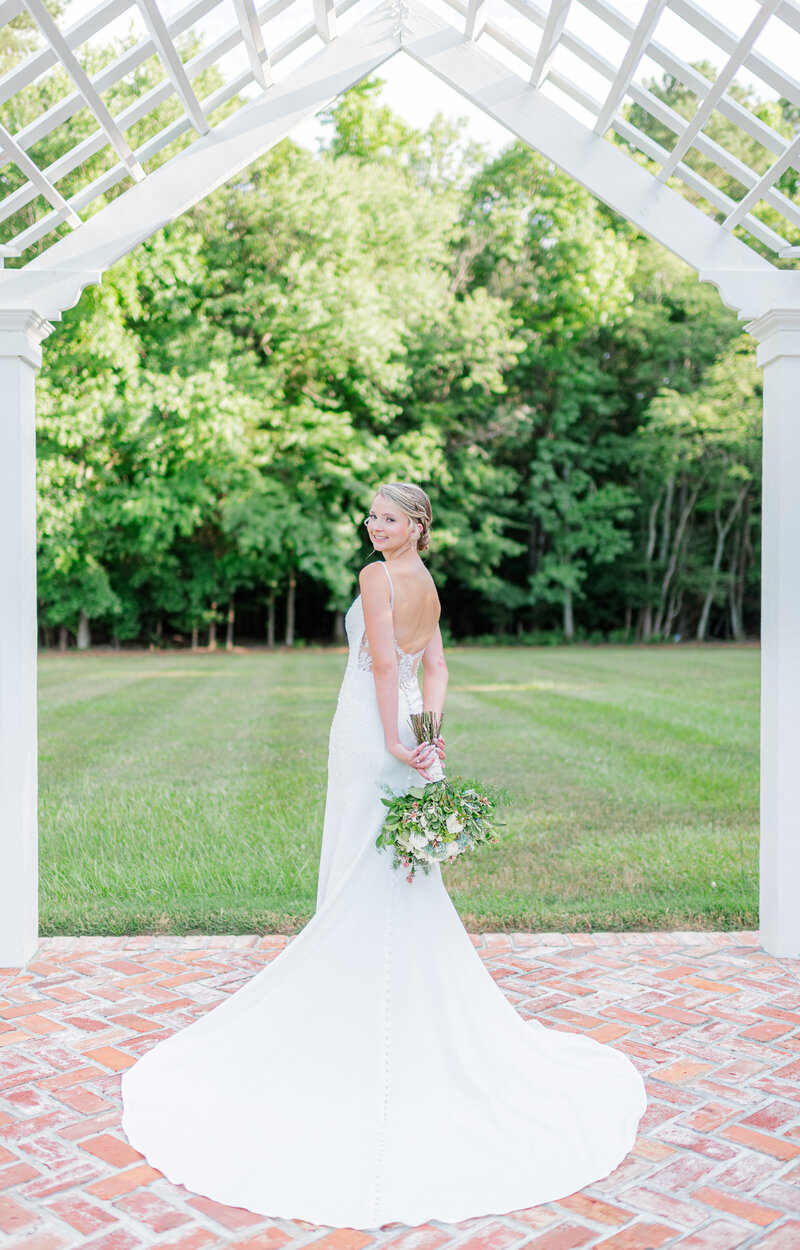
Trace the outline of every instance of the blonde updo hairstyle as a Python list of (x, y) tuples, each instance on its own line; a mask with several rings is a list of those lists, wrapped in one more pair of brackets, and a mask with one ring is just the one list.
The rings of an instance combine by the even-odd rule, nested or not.
[[(388, 499), (409, 518), (409, 532), (418, 552), (429, 548), (432, 513), (430, 500), (425, 491), (415, 484), (394, 482), (380, 485), (376, 493)], [(416, 526), (421, 531), (417, 537)]]

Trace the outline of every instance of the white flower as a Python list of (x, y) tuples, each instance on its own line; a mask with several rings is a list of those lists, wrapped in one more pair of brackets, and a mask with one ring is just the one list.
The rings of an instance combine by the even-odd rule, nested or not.
[(448, 846), (447, 858), (453, 858), (457, 856), (460, 852), (462, 848), (455, 841)]
[(464, 826), (464, 822), (459, 820), (457, 813), (454, 812), (447, 818), (446, 823), (447, 830), (452, 834), (457, 834), (463, 831)]
[(413, 834), (408, 840), (409, 846), (413, 848), (420, 848), (425, 847), (428, 843), (428, 837), (424, 834)]

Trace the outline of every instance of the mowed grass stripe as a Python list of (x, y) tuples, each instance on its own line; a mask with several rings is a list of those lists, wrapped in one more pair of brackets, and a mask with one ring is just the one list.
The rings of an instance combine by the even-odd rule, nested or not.
[[(477, 929), (750, 926), (756, 922), (758, 699), (759, 654), (755, 648), (640, 648), (454, 649), (448, 656), (451, 678), (446, 717), (449, 770), (505, 784), (517, 795), (503, 844), (446, 869), (446, 880), (462, 916)], [(328, 731), (346, 658), (341, 650), (224, 655), (150, 654), (43, 656), (40, 668), (42, 932), (210, 932), (295, 931), (313, 914), (325, 792)]]

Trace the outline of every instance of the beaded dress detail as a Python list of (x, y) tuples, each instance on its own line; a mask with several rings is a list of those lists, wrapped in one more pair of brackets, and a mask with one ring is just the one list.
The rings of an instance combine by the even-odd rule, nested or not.
[[(394, 1220), (409, 1225), (503, 1213), (556, 1200), (608, 1175), (631, 1150), (646, 1102), (642, 1078), (625, 1054), (586, 1036), (553, 1030), (519, 1015), (485, 969), (444, 888), (439, 864), (410, 883), (374, 845), (383, 820), (383, 786), (403, 793), (420, 778), (386, 751), (359, 596), (346, 615), (349, 656), (330, 733), (327, 794), (315, 915), (283, 951), (244, 985), (182, 1029), (155, 1042), (122, 1077), (123, 1129), (132, 1145), (171, 1181), (222, 1203), (261, 1214), (341, 1227), (376, 1228)], [(398, 657), (398, 729), (402, 742), (414, 746), (408, 715), (423, 708), (416, 674), (421, 655), (405, 655), (394, 641)]]

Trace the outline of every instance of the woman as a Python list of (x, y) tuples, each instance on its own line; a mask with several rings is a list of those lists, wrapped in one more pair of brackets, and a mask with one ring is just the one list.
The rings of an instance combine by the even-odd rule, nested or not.
[[(384, 558), (361, 570), (359, 594), (345, 617), (350, 654), (330, 735), (329, 774), (316, 915), (276, 959), (212, 1011), (151, 1049), (122, 1076), (123, 1128), (134, 1146), (172, 1181), (227, 1204), (269, 1215), (339, 1226), (374, 1228), (394, 1220), (411, 1225), (514, 1211), (563, 1197), (611, 1173), (631, 1148), (645, 1104), (643, 1081), (625, 1055), (591, 1039), (523, 1021), (484, 968), (445, 891), (438, 866), (410, 883), (374, 845), (383, 817), (382, 793), (441, 775), (444, 745), (416, 747), (408, 718), (413, 710), (442, 711), (447, 680), (435, 587), (418, 554), (429, 545), (431, 503), (418, 485), (394, 483), (378, 488), (367, 522), (374, 549)], [(424, 700), (415, 676), (422, 661)]]

